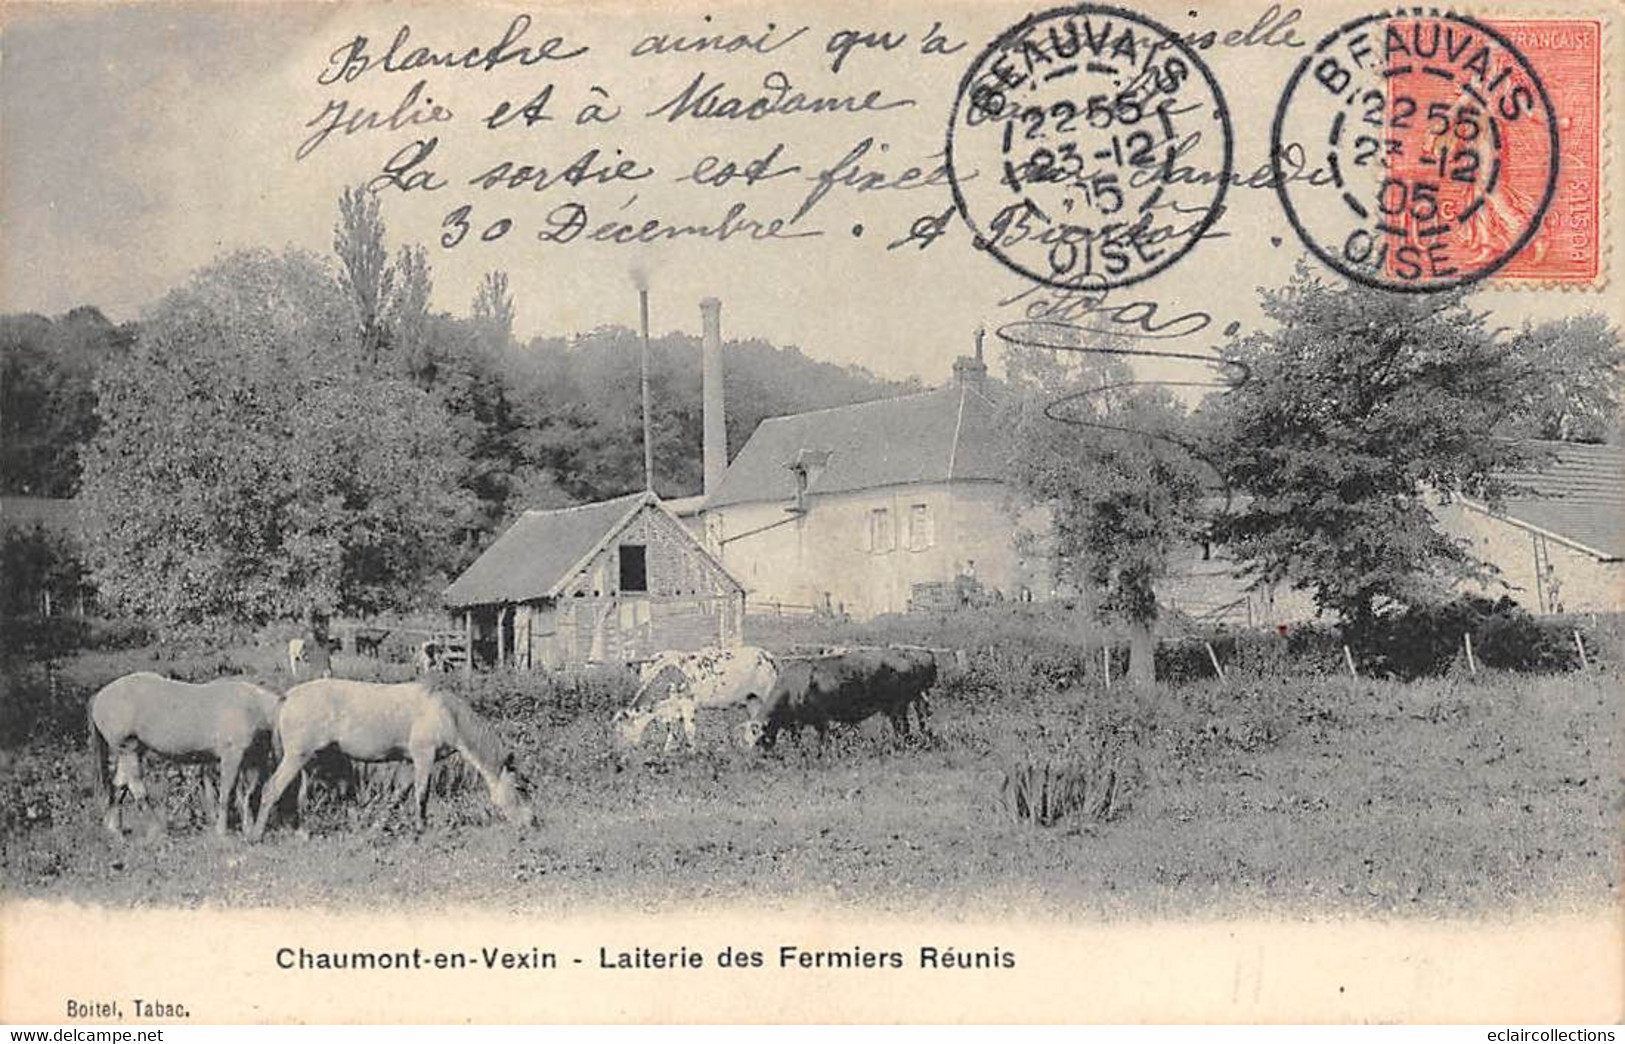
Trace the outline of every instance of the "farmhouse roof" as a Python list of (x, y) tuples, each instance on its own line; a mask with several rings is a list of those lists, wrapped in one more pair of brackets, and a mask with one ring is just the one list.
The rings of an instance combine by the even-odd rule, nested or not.
[(1524, 488), (1493, 510), (1482, 504), (1469, 502), (1473, 507), (1604, 560), (1625, 559), (1625, 447), (1539, 441), (1531, 444), (1537, 452), (1550, 458), (1543, 466), (1505, 476)]
[(1002, 480), (1008, 471), (1007, 442), (999, 427), (997, 406), (978, 389), (965, 384), (917, 394), (767, 419), (760, 424), (730, 466), (707, 506), (793, 499), (797, 488), (791, 465), (807, 465), (809, 494), (839, 493), (895, 485), (964, 480)]
[[(653, 493), (640, 492), (613, 499), (561, 509), (527, 511), (445, 590), (443, 601), (450, 608), (513, 603), (558, 596), (565, 585), (647, 505), (669, 514), (668, 510)], [(703, 545), (689, 537), (696, 552), (710, 557)], [(673, 517), (674, 526), (686, 536), (688, 531)]]

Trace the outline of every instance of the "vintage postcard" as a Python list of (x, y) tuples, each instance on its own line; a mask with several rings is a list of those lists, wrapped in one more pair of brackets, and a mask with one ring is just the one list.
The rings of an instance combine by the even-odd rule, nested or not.
[(0, 13), (0, 399), (4, 625), (0, 672), (0, 1020), (25, 1023), (1069, 1022), (1614, 1023), (1625, 1013), (1625, 940), (1620, 927), (1625, 514), (1620, 275), (1625, 6), (1493, 0), (1441, 7), (1186, 0), (1062, 4), (886, 2), (222, 3), (9, 2)]

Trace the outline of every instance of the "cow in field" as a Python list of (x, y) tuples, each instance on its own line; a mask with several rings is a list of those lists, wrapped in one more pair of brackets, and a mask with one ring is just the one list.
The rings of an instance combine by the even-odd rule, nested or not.
[(754, 706), (767, 698), (778, 678), (779, 670), (776, 658), (761, 649), (749, 646), (733, 648), (708, 647), (690, 652), (670, 651), (662, 653), (641, 667), (639, 689), (629, 705), (616, 712), (613, 723), (620, 741), (631, 747), (640, 743), (650, 724), (658, 721), (667, 727), (666, 750), (675, 746), (674, 726), (681, 724), (689, 748), (697, 747), (695, 714), (700, 708), (711, 709), (744, 706), (755, 716)]
[(298, 680), (332, 677), (331, 653), (327, 643), (315, 634), (292, 638), (288, 644), (289, 667), (291, 675)]
[(909, 711), (913, 709), (924, 732), (929, 708), (926, 694), (938, 681), (937, 653), (926, 648), (856, 648), (839, 653), (783, 663), (776, 685), (745, 724), (743, 742), (771, 749), (781, 731), (811, 726), (818, 732), (820, 747), (826, 740), (831, 723), (857, 724), (877, 714), (885, 714), (900, 737), (910, 733)]

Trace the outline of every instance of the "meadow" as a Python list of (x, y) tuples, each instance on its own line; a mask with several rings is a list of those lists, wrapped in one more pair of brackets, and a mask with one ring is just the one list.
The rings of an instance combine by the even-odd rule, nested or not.
[[(1232, 662), (1224, 679), (1191, 675), (1144, 691), (1102, 683), (1093, 653), (1052, 619), (904, 621), (888, 629), (776, 623), (754, 639), (778, 650), (836, 640), (936, 638), (969, 648), (969, 670), (933, 693), (930, 735), (901, 741), (879, 720), (837, 732), (822, 751), (810, 735), (766, 753), (729, 749), (727, 716), (702, 721), (700, 754), (662, 753), (657, 739), (628, 754), (610, 745), (608, 716), (630, 693), (630, 674), (609, 671), (557, 676), (507, 671), (443, 678), (499, 724), (530, 784), (539, 824), (524, 832), (499, 818), (453, 756), (438, 773), (426, 832), (414, 833), (388, 773), (366, 773), (354, 794), (335, 782), (319, 787), (300, 830), (283, 821), (258, 845), (208, 832), (197, 767), (152, 771), (162, 821), (127, 815), (132, 831), (120, 842), (103, 831), (93, 804), (84, 735), (84, 701), (100, 684), (133, 669), (195, 679), (245, 672), (278, 689), (289, 683), (275, 640), (207, 652), (136, 645), (15, 662), (5, 671), (6, 742), (0, 749), (0, 887), (6, 896), (76, 899), (119, 906), (263, 905), (362, 908), (431, 903), (531, 910), (604, 902), (658, 910), (696, 902), (821, 903), (950, 917), (1019, 912), (1113, 918), (1230, 914), (1441, 916), (1604, 909), (1618, 904), (1621, 817), (1620, 686), (1613, 658), (1598, 654), (1585, 670), (1533, 673), (1460, 668), (1413, 681), (1354, 678), (1289, 655)], [(409, 678), (410, 665), (339, 657), (340, 675)]]

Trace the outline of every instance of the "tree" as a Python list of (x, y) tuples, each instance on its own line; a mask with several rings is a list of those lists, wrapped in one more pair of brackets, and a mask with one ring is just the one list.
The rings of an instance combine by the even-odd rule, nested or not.
[(1504, 423), (1527, 375), (1514, 344), (1486, 331), (1484, 314), (1472, 312), (1461, 292), (1408, 296), (1360, 286), (1328, 286), (1301, 265), (1287, 286), (1263, 293), (1264, 311), (1277, 328), (1253, 333), (1224, 348), (1225, 357), (1247, 368), (1249, 379), (1215, 403), (1220, 454), (1234, 485), (1248, 496), (1243, 507), (1219, 520), (1215, 535), (1245, 561), (1256, 584), (1285, 581), (1312, 592), (1319, 608), (1337, 613), (1351, 637), (1362, 637), (1385, 606), (1427, 603), (1443, 597), (1458, 580), (1487, 576), (1465, 547), (1439, 533), (1428, 500), (1465, 493), (1494, 501), (1511, 488), (1496, 474), (1530, 463), (1530, 452), (1511, 437)]
[(393, 290), (388, 299), (385, 315), (388, 338), (399, 361), (402, 371), (421, 386), (426, 387), (433, 383), (435, 366), (431, 340), (429, 303), (432, 293), (432, 279), (425, 248), (419, 245), (401, 247), (397, 253)]
[(447, 549), (469, 512), (449, 478), (460, 467), (441, 410), (422, 390), (356, 366), (363, 353), (354, 304), (323, 264), (307, 254), (256, 251), (231, 255), (200, 272), (153, 310), (130, 354), (103, 369), (97, 383), (100, 429), (87, 451), (83, 498), (90, 523), (89, 563), (99, 592), (115, 606), (173, 631), (301, 618), (308, 612), (368, 611), (407, 604), (446, 563)]
[[(1209, 523), (1203, 498), (1204, 480), (1212, 471), (1189, 450), (1187, 410), (1164, 388), (1135, 384), (1130, 370), (1116, 357), (1091, 355), (1070, 366), (1053, 351), (1011, 348), (1008, 372), (1020, 400), (1012, 422), (1016, 434), (1011, 479), (1025, 501), (1048, 508), (1052, 527), (1050, 551), (1057, 573), (1091, 594), (1098, 614), (1125, 624), (1130, 633), (1130, 681), (1148, 685), (1154, 678), (1154, 626), (1158, 618), (1157, 587), (1181, 552), (1202, 539)], [(1051, 418), (1038, 406), (1064, 399), (1054, 410), (1071, 423)]]
[(0, 492), (62, 498), (74, 496), (79, 484), (81, 444), (95, 431), (94, 374), (105, 361), (125, 351), (135, 336), (132, 328), (115, 326), (93, 307), (79, 307), (54, 320), (36, 315), (0, 316)]
[(484, 275), (472, 304), (472, 318), (489, 342), (495, 347), (506, 348), (513, 338), (514, 304), (509, 289), (509, 280), (505, 271), (495, 270)]
[(353, 301), (358, 319), (362, 354), (369, 364), (376, 366), (387, 337), (382, 314), (392, 295), (395, 272), (388, 262), (384, 224), (377, 195), (364, 186), (346, 187), (339, 199), (340, 218), (335, 226), (333, 248), (340, 262), (342, 287)]
[(1608, 438), (1618, 425), (1620, 392), (1625, 386), (1625, 356), (1618, 333), (1601, 314), (1589, 313), (1525, 327), (1512, 342), (1514, 350), (1527, 371), (1513, 405), (1513, 420), (1533, 437), (1557, 441), (1600, 442)]

